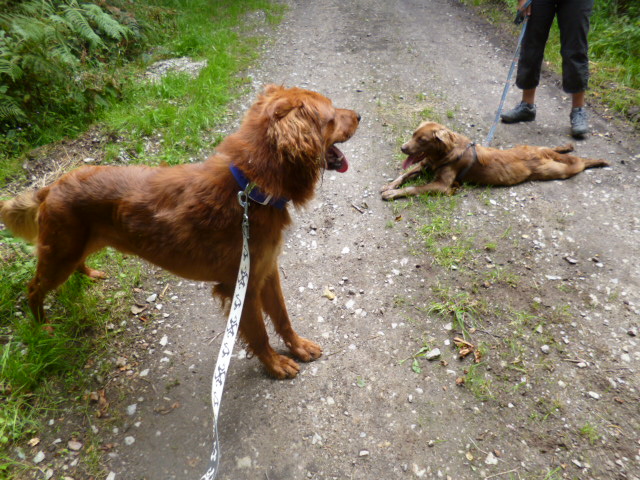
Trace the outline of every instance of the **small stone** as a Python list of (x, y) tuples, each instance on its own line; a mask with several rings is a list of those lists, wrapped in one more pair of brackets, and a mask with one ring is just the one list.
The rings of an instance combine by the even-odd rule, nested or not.
[(43, 451), (39, 451), (34, 457), (33, 459), (33, 463), (37, 464), (42, 462), (45, 458), (45, 455)]
[(370, 452), (367, 450), (362, 450), (359, 452), (359, 456), (362, 457), (364, 457), (369, 456)]
[(620, 357), (622, 361), (626, 363), (630, 363), (631, 361), (631, 356), (627, 353), (622, 353)]
[(485, 464), (490, 465), (496, 465), (498, 464), (498, 460), (495, 455), (491, 452), (487, 455), (487, 456), (485, 460)]
[(135, 438), (131, 436), (128, 436), (124, 438), (124, 441), (125, 445), (130, 446), (134, 444), (135, 442)]
[(161, 346), (165, 347), (168, 343), (168, 339), (167, 335), (164, 335), (159, 342)]
[(434, 360), (440, 357), (441, 353), (439, 349), (437, 348), (435, 348), (426, 353), (425, 358), (428, 360)]
[(634, 326), (627, 331), (628, 336), (636, 337), (637, 335), (637, 330)]
[(67, 443), (69, 449), (75, 451), (79, 451), (82, 447), (82, 443), (74, 440), (72, 440)]
[(117, 475), (113, 472), (110, 472), (106, 478), (105, 480), (115, 480), (116, 476)]
[(137, 408), (137, 404), (132, 404), (128, 406), (127, 407), (126, 409), (127, 415), (131, 416), (135, 415)]
[(121, 357), (121, 356), (116, 358), (116, 367), (120, 368), (125, 367), (127, 363), (127, 359), (125, 357)]
[(95, 162), (95, 158), (89, 157), (87, 157), (83, 159), (83, 162), (86, 163), (91, 163)]
[(597, 400), (601, 398), (600, 394), (597, 394), (599, 393), (593, 391), (589, 391), (588, 394), (590, 397)]
[(144, 377), (148, 376), (150, 370), (149, 369), (146, 369), (142, 370), (139, 374), (140, 377)]
[(158, 295), (154, 293), (154, 294), (149, 295), (146, 299), (146, 302), (151, 303), (156, 301), (158, 297)]
[(251, 457), (247, 456), (236, 460), (236, 465), (238, 469), (248, 469), (252, 467), (252, 462)]
[(545, 344), (540, 347), (542, 352), (545, 354), (548, 354), (550, 350), (550, 346)]

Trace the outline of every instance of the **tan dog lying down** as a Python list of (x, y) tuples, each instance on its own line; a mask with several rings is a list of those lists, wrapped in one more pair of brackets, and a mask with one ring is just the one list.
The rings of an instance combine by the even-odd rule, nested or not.
[[(520, 145), (510, 149), (502, 150), (475, 145), (466, 137), (450, 130), (444, 126), (434, 122), (423, 122), (414, 133), (411, 139), (401, 147), (402, 152), (408, 155), (403, 164), (404, 169), (414, 165), (392, 182), (382, 188), (382, 198), (386, 200), (427, 193), (453, 194), (462, 181), (485, 185), (513, 185), (529, 180), (542, 180), (565, 179), (575, 175), (587, 168), (609, 166), (605, 160), (587, 159), (567, 154), (574, 149), (572, 144), (554, 148)], [(435, 176), (433, 181), (425, 185), (398, 188), (406, 181), (427, 168), (432, 170)]]

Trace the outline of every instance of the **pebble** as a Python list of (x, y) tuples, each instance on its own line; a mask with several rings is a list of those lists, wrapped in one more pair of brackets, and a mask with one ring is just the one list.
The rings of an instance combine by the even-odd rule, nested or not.
[(629, 336), (636, 337), (637, 335), (637, 329), (635, 327), (628, 329), (627, 333)]
[(127, 407), (126, 409), (127, 415), (131, 416), (135, 415), (137, 408), (137, 404), (132, 404), (128, 406)]
[(589, 391), (588, 394), (590, 397), (597, 400), (601, 398), (600, 394), (597, 394), (599, 393), (593, 391)]
[(547, 344), (541, 346), (541, 350), (544, 354), (548, 354), (550, 350), (550, 349), (549, 345), (545, 345)]
[(164, 335), (161, 339), (159, 343), (160, 343), (160, 345), (164, 347), (165, 346), (168, 344), (168, 339), (167, 335)]
[(106, 478), (105, 480), (115, 480), (116, 476), (117, 475), (113, 472), (110, 472)]
[(43, 451), (39, 451), (34, 457), (33, 459), (33, 463), (37, 464), (43, 461), (45, 457), (45, 455)]
[(359, 452), (359, 456), (362, 457), (364, 457), (369, 456), (370, 452), (367, 450), (362, 450)]
[(485, 460), (485, 464), (490, 465), (496, 465), (498, 464), (498, 460), (492, 452), (490, 452), (487, 456)]
[(79, 451), (82, 447), (82, 443), (77, 441), (72, 440), (68, 442), (68, 448), (71, 450), (75, 451)]
[(125, 445), (130, 446), (134, 444), (135, 442), (135, 438), (131, 436), (128, 436), (124, 438), (124, 441)]
[(139, 373), (140, 378), (141, 377), (146, 377), (149, 373), (149, 369), (145, 369), (143, 370)]
[(151, 303), (156, 301), (158, 297), (158, 295), (154, 293), (154, 294), (149, 295), (146, 299), (146, 302)]
[(439, 349), (437, 348), (435, 348), (426, 353), (425, 358), (428, 360), (434, 360), (440, 357), (441, 353)]

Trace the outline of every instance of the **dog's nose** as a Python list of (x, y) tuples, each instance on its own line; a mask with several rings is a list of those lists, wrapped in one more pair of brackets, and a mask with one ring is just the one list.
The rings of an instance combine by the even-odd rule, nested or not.
[(401, 147), (401, 149), (402, 153), (407, 154), (409, 154), (407, 145), (405, 144), (404, 143)]
[(360, 114), (356, 112), (356, 117), (358, 121), (359, 123), (361, 119), (361, 115)]

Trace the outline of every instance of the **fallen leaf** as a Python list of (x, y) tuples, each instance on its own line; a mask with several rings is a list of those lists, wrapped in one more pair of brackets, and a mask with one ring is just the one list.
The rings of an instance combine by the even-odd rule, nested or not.
[(40, 439), (36, 437), (34, 437), (27, 442), (29, 446), (33, 447), (37, 446), (40, 442)]
[(464, 377), (458, 377), (456, 380), (456, 385), (460, 386), (464, 384), (465, 382), (465, 381)]
[(334, 293), (327, 287), (325, 287), (323, 292), (322, 296), (327, 298), (330, 300), (334, 300), (336, 297), (335, 293)]

